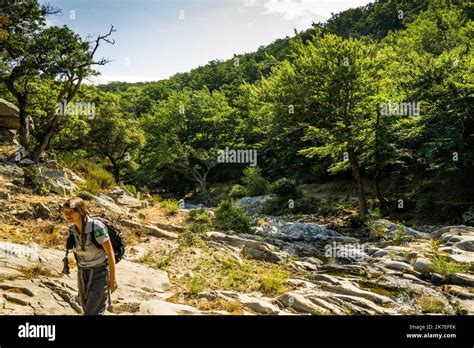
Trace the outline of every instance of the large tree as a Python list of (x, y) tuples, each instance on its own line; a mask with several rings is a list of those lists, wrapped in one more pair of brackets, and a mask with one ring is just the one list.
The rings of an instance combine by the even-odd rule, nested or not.
[(28, 128), (28, 113), (34, 84), (48, 83), (53, 87), (55, 103), (69, 104), (73, 101), (82, 83), (86, 78), (98, 74), (91, 68), (95, 65), (103, 65), (108, 63), (107, 59), (94, 60), (94, 56), (102, 42), (115, 43), (108, 38), (115, 31), (112, 26), (108, 33), (102, 36), (98, 36), (94, 41), (83, 40), (66, 26), (60, 27), (55, 26), (46, 27), (45, 16), (59, 12), (46, 5), (39, 5), (36, 0), (12, 1), (2, 8), (3, 14), (9, 21), (2, 27), (6, 33), (6, 38), (2, 36), (2, 44), (0, 50), (0, 82), (5, 84), (10, 93), (16, 98), (20, 113), (20, 143), (25, 149), (30, 150), (30, 156), (35, 162), (39, 161), (41, 155), (47, 148), (53, 135), (59, 131), (65, 114), (47, 106), (43, 108), (49, 110), (48, 116), (48, 122), (45, 128), (38, 131), (35, 137), (37, 141), (32, 149)]

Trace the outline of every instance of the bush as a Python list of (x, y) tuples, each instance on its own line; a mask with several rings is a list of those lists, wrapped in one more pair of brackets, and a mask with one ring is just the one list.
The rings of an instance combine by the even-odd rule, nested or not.
[(230, 191), (229, 196), (231, 198), (241, 198), (246, 196), (246, 190), (242, 185), (236, 184), (237, 185), (233, 185)]
[(457, 262), (449, 260), (445, 260), (444, 258), (440, 257), (435, 257), (431, 259), (433, 272), (437, 273), (443, 276), (448, 276), (457, 273), (463, 273), (469, 271), (469, 265), (461, 264)]
[(232, 202), (228, 201), (222, 201), (219, 205), (215, 212), (214, 225), (218, 228), (222, 230), (232, 230), (236, 232), (245, 233), (251, 233), (251, 219), (244, 213), (243, 209), (236, 207)]
[(190, 225), (189, 226), (189, 230), (193, 233), (202, 233), (206, 232), (210, 230), (212, 226), (211, 221), (211, 217), (209, 213), (205, 210), (203, 209), (194, 209), (190, 211), (190, 217), (192, 221)]
[(403, 245), (412, 240), (413, 238), (410, 236), (406, 234), (405, 229), (403, 225), (399, 225), (398, 224), (397, 229), (391, 237), (391, 240), (394, 245)]
[(77, 196), (84, 200), (89, 201), (90, 201), (94, 199), (94, 195), (87, 191), (81, 191), (77, 193)]
[(96, 181), (94, 185), (99, 185), (100, 189), (104, 189), (109, 188), (116, 186), (115, 180), (112, 174), (93, 161), (85, 159), (77, 158), (71, 155), (62, 155), (61, 162), (72, 170), (81, 173), (86, 180)]
[(284, 285), (284, 281), (289, 277), (286, 273), (280, 270), (276, 269), (271, 269), (260, 275), (259, 284), (260, 282), (260, 289), (264, 294), (271, 295), (277, 295), (286, 292), (288, 289)]
[(201, 292), (205, 289), (206, 285), (206, 281), (197, 275), (194, 275), (188, 280), (187, 285), (190, 292), (195, 295)]
[(268, 193), (268, 183), (266, 179), (262, 177), (261, 173), (261, 169), (257, 167), (247, 167), (244, 171), (244, 175), (242, 181), (245, 187), (246, 194), (250, 196), (259, 196), (264, 195)]
[(96, 196), (99, 194), (101, 187), (100, 183), (96, 180), (92, 178), (87, 178), (85, 182), (85, 183), (80, 184), (78, 185), (78, 189), (83, 192), (87, 192), (91, 194), (92, 195)]
[(270, 191), (275, 194), (281, 197), (291, 197), (296, 198), (301, 197), (301, 193), (297, 188), (296, 181), (294, 180), (289, 180), (285, 178), (283, 178), (276, 181), (270, 185)]
[(93, 180), (99, 185), (101, 189), (109, 188), (115, 186), (115, 180), (112, 174), (107, 171), (104, 169), (98, 166), (90, 168), (87, 174), (87, 179)]
[(160, 206), (164, 209), (167, 215), (174, 215), (178, 213), (179, 209), (179, 204), (177, 201), (171, 200), (165, 200), (160, 202)]
[(131, 193), (132, 195), (136, 196), (137, 194), (137, 189), (134, 185), (124, 184), (119, 185), (124, 189)]

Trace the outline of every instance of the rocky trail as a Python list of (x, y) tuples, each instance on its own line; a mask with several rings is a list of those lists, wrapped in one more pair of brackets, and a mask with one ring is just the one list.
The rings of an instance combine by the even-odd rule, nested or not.
[[(431, 314), (474, 314), (474, 227), (460, 226), (410, 228), (381, 219), (373, 221), (370, 232), (356, 228), (351, 233), (336, 224), (323, 223), (314, 216), (284, 217), (276, 218), (259, 214), (259, 207), (268, 197), (246, 197), (237, 202), (256, 220), (255, 234), (240, 234), (229, 231), (191, 232), (190, 209), (181, 209), (171, 214), (148, 196), (137, 197), (119, 187), (98, 196), (90, 196), (88, 204), (93, 215), (111, 217), (124, 231), (128, 245), (126, 258), (116, 266), (119, 289), (112, 296), (112, 304), (106, 314), (163, 314), (212, 315), (230, 314), (257, 315), (334, 314), (339, 315), (362, 314), (368, 315)], [(28, 173), (33, 164), (26, 162), (14, 163), (5, 161), (0, 164), (0, 314), (81, 314), (77, 301), (76, 270), (72, 267), (70, 275), (61, 274), (67, 225), (61, 217), (61, 204), (71, 195), (82, 180), (80, 176), (52, 161), (37, 166), (34, 178)], [(43, 184), (49, 192), (44, 195), (35, 194), (24, 182), (32, 180)], [(212, 215), (212, 209), (203, 209), (206, 214)]]

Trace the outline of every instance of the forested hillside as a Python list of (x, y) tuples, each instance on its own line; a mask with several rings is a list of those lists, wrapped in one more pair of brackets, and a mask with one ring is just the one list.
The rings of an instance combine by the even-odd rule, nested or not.
[[(44, 150), (67, 163), (80, 161), (97, 163), (112, 173), (116, 181), (171, 195), (178, 199), (186, 197), (197, 202), (214, 205), (229, 194), (232, 184), (241, 184), (243, 171), (250, 163), (220, 163), (218, 156), (220, 149), (256, 151), (256, 167), (250, 170), (265, 183), (285, 178), (295, 180), (294, 185), (326, 183), (339, 180), (354, 180), (361, 215), (366, 216), (370, 208), (379, 209), (388, 214), (409, 213), (422, 215), (441, 208), (445, 219), (460, 219), (460, 210), (471, 204), (474, 191), (472, 183), (474, 161), (472, 93), (472, 63), (473, 7), (469, 1), (418, 1), (384, 0), (336, 14), (327, 22), (315, 24), (307, 30), (226, 61), (212, 61), (187, 73), (180, 73), (161, 81), (145, 83), (112, 82), (106, 85), (94, 86), (77, 83), (94, 74), (93, 67), (108, 62), (92, 60), (93, 44), (89, 47), (69, 29), (41, 28), (41, 23), (52, 10), (44, 9), (29, 14), (36, 21), (33, 29), (22, 23), (11, 25), (7, 16), (1, 21), (7, 44), (1, 53), (9, 59), (3, 61), (1, 85), (5, 99), (24, 106), (24, 110), (36, 123), (27, 144), (36, 162)], [(94, 106), (94, 118), (85, 118), (80, 110), (60, 120), (54, 113), (58, 100), (86, 101)], [(59, 50), (63, 49), (63, 63), (50, 67), (55, 57), (42, 57), (39, 47), (28, 47), (20, 38), (35, 34)], [(28, 48), (30, 53), (37, 49), (40, 60), (28, 62), (28, 69), (12, 64)], [(313, 211), (314, 202), (309, 198), (301, 202), (301, 212)], [(82, 56), (83, 67), (67, 67), (67, 60)], [(48, 32), (63, 37), (63, 41), (46, 39)], [(95, 43), (107, 44), (108, 35)], [(15, 9), (10, 16), (20, 15), (22, 9)], [(261, 187), (259, 193), (268, 193), (268, 187)], [(91, 184), (94, 193), (98, 185)]]

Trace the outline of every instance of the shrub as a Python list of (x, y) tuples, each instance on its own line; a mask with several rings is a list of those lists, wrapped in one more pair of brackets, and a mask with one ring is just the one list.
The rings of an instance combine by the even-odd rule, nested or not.
[(394, 245), (403, 245), (412, 240), (412, 237), (406, 234), (405, 230), (403, 225), (399, 225), (398, 224), (397, 229), (393, 235), (392, 234), (391, 240)]
[(247, 195), (246, 190), (242, 185), (236, 184), (237, 185), (233, 185), (229, 193), (229, 197), (232, 198), (241, 198)]
[(457, 262), (445, 259), (441, 257), (435, 257), (431, 259), (433, 272), (437, 273), (443, 276), (448, 276), (457, 273), (461, 273), (466, 272), (470, 269), (468, 265), (461, 264)]
[(295, 180), (291, 180), (284, 178), (283, 178), (276, 181), (270, 185), (270, 191), (278, 196), (283, 197), (291, 197), (296, 198), (301, 197), (301, 193), (297, 188), (296, 182)]
[(219, 205), (215, 212), (214, 225), (218, 228), (222, 230), (232, 230), (236, 232), (245, 233), (251, 232), (251, 219), (244, 213), (243, 209), (236, 207), (232, 202), (228, 201), (222, 201)]
[(77, 194), (77, 196), (84, 200), (89, 201), (93, 200), (94, 199), (94, 195), (93, 195), (88, 191), (79, 191)]
[(248, 167), (244, 169), (244, 175), (242, 181), (245, 187), (246, 194), (250, 196), (259, 196), (267, 194), (268, 190), (268, 183), (266, 179), (262, 177), (261, 173), (261, 169), (257, 167)]
[(445, 306), (443, 302), (436, 298), (431, 296), (425, 295), (421, 295), (423, 296), (419, 297), (415, 300), (416, 304), (420, 307), (423, 313), (445, 313)]
[(134, 185), (124, 184), (119, 185), (124, 189), (128, 191), (133, 195), (136, 196), (137, 194), (137, 189)]
[(101, 187), (100, 183), (96, 180), (92, 178), (87, 178), (85, 182), (85, 183), (80, 184), (78, 185), (78, 189), (83, 192), (85, 191), (92, 195), (96, 196), (99, 194)]
[(90, 168), (87, 174), (87, 179), (89, 179), (94, 181), (99, 185), (101, 189), (109, 188), (115, 186), (115, 180), (112, 174), (107, 171), (104, 169), (98, 166)]
[(187, 284), (188, 286), (189, 291), (193, 294), (197, 294), (201, 292), (205, 289), (206, 284), (204, 280), (196, 274), (189, 279)]
[(160, 206), (164, 209), (167, 215), (174, 215), (178, 213), (180, 207), (178, 202), (174, 200), (165, 200), (160, 202)]
[(283, 283), (288, 277), (286, 273), (280, 270), (276, 269), (272, 269), (267, 271), (260, 275), (259, 284), (260, 282), (260, 290), (264, 293), (268, 295), (277, 295), (283, 293), (287, 290)]

